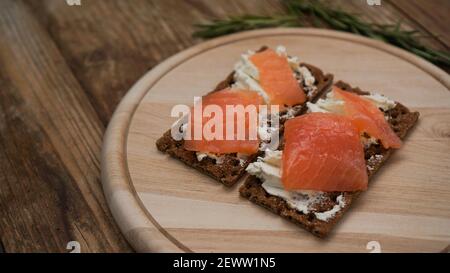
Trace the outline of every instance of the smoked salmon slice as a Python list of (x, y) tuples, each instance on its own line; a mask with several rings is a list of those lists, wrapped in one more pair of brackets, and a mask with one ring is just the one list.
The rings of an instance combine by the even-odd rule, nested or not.
[(306, 101), (305, 93), (297, 81), (286, 57), (280, 56), (272, 49), (267, 49), (263, 51), (256, 53), (250, 57), (250, 60), (254, 66), (258, 69), (260, 85), (267, 95), (268, 95), (271, 105), (280, 105), (280, 109), (282, 109), (286, 106), (292, 106), (300, 104)]
[(338, 98), (344, 100), (344, 114), (348, 116), (361, 133), (365, 132), (371, 136), (380, 140), (382, 144), (386, 149), (391, 148), (400, 148), (402, 144), (400, 139), (392, 129), (381, 110), (378, 109), (375, 104), (364, 98), (355, 94), (341, 90), (341, 89), (335, 86), (333, 89)]
[(363, 147), (358, 130), (346, 116), (328, 113), (311, 113), (288, 120), (285, 124), (284, 138), (285, 145), (282, 157), (282, 182), (285, 189), (290, 191), (295, 190), (310, 190), (327, 192), (336, 191), (358, 191), (367, 189), (368, 179)]
[[(241, 90), (225, 89), (205, 95), (202, 99), (202, 106), (204, 113), (200, 118), (195, 118), (192, 108), (190, 119), (187, 128), (187, 132), (190, 132), (190, 139), (185, 139), (184, 144), (185, 149), (191, 151), (206, 152), (218, 154), (240, 153), (246, 155), (254, 154), (258, 151), (260, 142), (257, 136), (257, 130), (258, 122), (257, 118), (258, 106), (265, 105), (264, 99), (256, 92), (248, 90)], [(218, 107), (223, 113), (222, 118), (219, 122), (219, 128), (211, 128), (211, 132), (218, 133), (214, 136), (221, 136), (221, 139), (205, 135), (205, 127), (212, 123), (216, 117), (215, 114), (206, 115), (207, 106)], [(255, 106), (256, 112), (256, 117), (247, 112), (243, 111), (231, 112), (231, 114), (227, 114), (227, 106), (231, 107), (240, 106), (246, 107), (250, 105)], [(242, 130), (237, 129), (239, 125), (238, 118), (241, 113), (245, 123), (245, 138), (242, 134)], [(233, 138), (227, 137), (227, 123), (234, 122), (234, 132), (230, 134)], [(195, 138), (195, 128), (196, 124), (201, 130), (200, 139)]]

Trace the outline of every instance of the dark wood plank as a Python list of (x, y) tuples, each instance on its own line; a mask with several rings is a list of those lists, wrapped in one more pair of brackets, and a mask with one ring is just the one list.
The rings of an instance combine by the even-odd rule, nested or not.
[(193, 23), (205, 22), (209, 19), (231, 15), (248, 13), (265, 14), (280, 12), (280, 5), (278, 1), (254, 0), (245, 1), (237, 0), (189, 0), (185, 1), (173, 0), (137, 0), (131, 1), (115, 0), (101, 1), (83, 0), (81, 7), (70, 7), (62, 1), (47, 0), (41, 1), (31, 1), (27, 2), (34, 10), (60, 49), (73, 71), (92, 100), (93, 105), (99, 114), (104, 125), (106, 125), (118, 103), (132, 84), (148, 70), (163, 60), (176, 53), (202, 40), (192, 38)]
[[(400, 21), (402, 22), (402, 28), (406, 30), (415, 30), (419, 31), (418, 35), (422, 36), (421, 41), (426, 45), (439, 50), (448, 50), (449, 44), (445, 45), (436, 37), (430, 34), (430, 30), (412, 17), (398, 8), (398, 1), (386, 0), (382, 0), (380, 6), (369, 6), (366, 1), (360, 0), (326, 0), (325, 2), (335, 6), (340, 7), (345, 10), (351, 12), (361, 15), (362, 18), (370, 22), (382, 24), (395, 24)], [(425, 6), (425, 3), (429, 3), (438, 1), (440, 0), (419, 1), (418, 4)], [(450, 24), (450, 18), (442, 18), (444, 24), (445, 23)], [(448, 0), (446, 6), (448, 7), (450, 3)], [(435, 10), (438, 7), (434, 7)]]
[[(179, 51), (202, 41), (191, 37), (194, 23), (205, 22), (212, 19), (241, 14), (272, 14), (285, 12), (279, 0), (214, 0), (188, 0), (184, 1), (172, 0), (135, 0), (131, 2), (119, 0), (98, 1), (82, 0), (82, 7), (67, 6), (64, 1), (45, 0), (41, 1), (28, 0), (27, 2), (33, 9), (54, 40), (90, 98), (104, 125), (106, 125), (119, 101), (134, 82), (147, 71), (163, 60)], [(339, 6), (345, 10), (360, 13), (366, 19), (380, 23), (396, 23), (399, 19), (403, 19), (405, 29), (418, 29), (424, 35), (429, 34), (422, 27), (400, 12), (388, 1), (382, 0), (382, 6), (369, 6), (364, 0), (326, 0), (327, 4)], [(442, 50), (442, 44), (434, 38), (424, 40), (429, 45)]]
[(440, 42), (444, 50), (450, 50), (450, 1), (446, 0), (434, 0), (430, 1), (416, 0), (388, 0), (394, 6), (406, 17), (413, 21), (423, 29), (431, 36), (434, 36), (436, 40)]
[[(99, 157), (102, 131), (115, 106), (129, 86), (151, 66), (195, 42), (190, 36), (190, 31), (182, 31), (181, 23), (176, 30), (170, 28), (167, 22), (158, 17), (158, 7), (153, 3), (143, 2), (128, 6), (125, 1), (119, 1), (106, 5), (104, 1), (90, 2), (95, 8), (77, 11), (65, 5), (63, 1), (47, 1), (45, 8), (67, 11), (60, 16), (61, 25), (51, 23), (59, 12), (49, 14), (39, 23), (33, 15), (33, 5), (44, 6), (41, 1), (25, 6), (22, 1), (4, 0), (0, 5), (0, 90), (0, 217), (0, 236), (8, 252), (65, 252), (66, 243), (73, 240), (80, 241), (82, 252), (130, 251), (109, 213), (101, 190), (99, 174)], [(239, 11), (242, 3), (236, 3), (228, 7)], [(188, 18), (183, 24), (191, 29), (193, 21)], [(186, 2), (183, 10), (199, 4)], [(103, 115), (103, 125), (96, 113)], [(155, 28), (162, 30), (160, 35), (155, 34)], [(169, 5), (176, 6), (179, 2), (172, 1)], [(89, 97), (93, 99), (93, 108), (89, 102)], [(72, 70), (81, 81), (77, 82)], [(91, 92), (84, 92), (82, 86)], [(103, 21), (97, 18), (109, 18)]]
[(30, 9), (19, 0), (1, 0), (0, 5), (0, 76), (0, 237), (7, 252), (67, 252), (66, 248), (68, 241), (79, 241), (82, 252), (114, 252), (131, 250), (116, 226), (104, 200), (99, 177), (100, 171), (99, 162), (101, 139), (104, 128), (83, 90), (71, 72), (59, 50), (33, 15)]
[[(422, 23), (423, 19), (417, 20), (416, 16), (412, 16), (399, 7), (399, 2), (402, 6), (401, 2), (392, 0), (382, 0), (380, 6), (369, 6), (366, 1), (360, 0), (323, 0), (329, 4), (337, 6), (347, 11), (358, 14), (367, 21), (382, 24), (395, 24), (400, 21), (402, 22), (402, 29), (407, 30), (414, 30), (418, 31), (417, 37), (425, 46), (442, 51), (449, 51), (450, 42), (441, 40), (437, 35), (441, 32), (436, 32), (436, 27), (431, 24), (427, 25)], [(416, 5), (421, 6), (421, 9), (426, 9), (432, 13), (440, 13), (444, 10), (448, 10), (450, 5), (450, 1), (446, 1), (436, 0), (430, 0), (426, 1), (416, 0)], [(450, 16), (440, 16), (441, 24), (446, 26), (450, 25)], [(450, 68), (445, 66), (441, 66), (442, 69), (448, 73), (450, 73)], [(411, 1), (403, 1), (408, 3)], [(442, 5), (436, 4), (438, 3), (442, 3)]]

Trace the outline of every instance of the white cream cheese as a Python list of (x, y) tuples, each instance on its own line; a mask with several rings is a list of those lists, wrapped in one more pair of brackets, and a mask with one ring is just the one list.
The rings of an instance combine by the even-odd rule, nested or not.
[(380, 108), (384, 111), (387, 111), (396, 107), (396, 102), (392, 100), (391, 100), (385, 96), (378, 93), (371, 93), (371, 95), (364, 95), (363, 97), (370, 100), (371, 101), (379, 108)]
[(235, 70), (234, 79), (235, 82), (232, 86), (232, 88), (248, 90), (254, 91), (258, 93), (264, 100), (268, 105), (269, 101), (269, 98), (267, 94), (263, 89), (259, 83), (259, 80), (251, 77), (243, 71), (239, 70)]
[(197, 159), (200, 163), (204, 158), (207, 158), (208, 156), (208, 154), (204, 153), (196, 152)]
[(197, 159), (200, 163), (203, 159), (208, 158), (210, 158), (214, 160), (215, 160), (216, 164), (220, 165), (221, 164), (224, 162), (225, 157), (221, 155), (217, 155), (213, 153), (203, 152), (196, 152)]
[(332, 91), (328, 93), (325, 99), (320, 99), (315, 103), (314, 104), (309, 102), (307, 103), (308, 111), (309, 112), (321, 112), (328, 113), (326, 112), (337, 113), (342, 113), (343, 111), (344, 101), (336, 98), (335, 99), (334, 92)]
[(235, 65), (235, 71), (240, 71), (244, 73), (250, 77), (257, 80), (259, 79), (259, 72), (256, 66), (250, 61), (250, 57), (254, 55), (255, 53), (256, 52), (250, 50), (245, 53), (241, 55), (240, 61)]
[(282, 188), (278, 187), (274, 187), (263, 182), (262, 187), (270, 194), (279, 197), (285, 200), (290, 207), (296, 209), (304, 214), (308, 214), (310, 212), (311, 206), (321, 201), (322, 195), (320, 194), (306, 194), (299, 192), (290, 191), (286, 191)]
[[(200, 162), (206, 158), (210, 158), (216, 161), (214, 162), (219, 165), (223, 163), (225, 159), (225, 156), (212, 153), (204, 152), (196, 152), (196, 156), (198, 161)], [(247, 156), (243, 154), (237, 153), (237, 157), (241, 166), (244, 166), (245, 164), (248, 160), (248, 156)]]
[[(266, 103), (269, 103), (269, 96), (261, 86), (259, 82), (259, 72), (256, 66), (250, 61), (250, 57), (256, 53), (253, 51), (247, 51), (246, 53), (242, 54), (240, 60), (236, 64), (234, 68), (234, 83), (232, 86), (233, 88), (246, 89), (251, 90), (257, 92), (262, 96)], [(288, 56), (285, 46), (278, 46), (275, 51), (279, 56), (286, 57), (290, 66), (293, 71), (299, 82), (305, 84), (305, 92), (308, 94), (312, 93), (309, 91), (315, 90), (316, 86), (314, 87), (315, 79), (309, 69), (303, 66), (300, 66), (300, 63), (297, 57)]]
[(372, 155), (368, 160), (368, 164), (371, 165), (375, 165), (379, 163), (383, 158), (383, 155), (375, 154), (377, 155)]
[(374, 169), (375, 168), (371, 166), (375, 166), (379, 164), (383, 159), (383, 155), (375, 154), (377, 155), (373, 155), (366, 161), (368, 162), (367, 166), (367, 170), (369, 171), (373, 171)]
[[(257, 162), (252, 163), (247, 167), (246, 171), (251, 174), (256, 176), (263, 182), (262, 186), (267, 193), (284, 199), (290, 207), (306, 214), (310, 213), (313, 205), (322, 201), (324, 193), (315, 191), (285, 191), (281, 182), (281, 173), (282, 151), (277, 151), (267, 150), (264, 157), (259, 157)], [(343, 207), (343, 200), (338, 198), (338, 204), (329, 211), (317, 213), (315, 213), (319, 220), (326, 221), (336, 213)]]
[(309, 69), (304, 66), (300, 66), (297, 70), (298, 71), (301, 76), (302, 74), (303, 81), (305, 86), (308, 87), (313, 87), (315, 82), (315, 78), (314, 77), (310, 71)]
[(188, 123), (184, 123), (181, 127), (181, 133), (185, 133), (187, 129), (188, 125)]
[(288, 119), (294, 118), (297, 113), (302, 109), (302, 105), (296, 105), (298, 106), (288, 107), (286, 113), (280, 116), (281, 118)]
[(294, 72), (298, 70), (300, 62), (297, 56), (289, 56), (285, 47), (281, 45), (278, 45), (275, 50), (278, 56), (287, 58), (289, 64), (291, 68)]
[(259, 149), (261, 151), (263, 151), (275, 149), (279, 146), (279, 140), (278, 142), (275, 140), (279, 139), (278, 135), (279, 133), (279, 128), (272, 127), (268, 126), (263, 126), (258, 128), (259, 134), (261, 141)]
[(240, 165), (241, 166), (243, 167), (248, 160), (248, 156), (243, 154), (237, 153), (237, 158), (239, 159)]
[[(307, 102), (308, 112), (339, 113), (343, 113), (344, 101), (336, 98), (333, 91), (332, 91), (327, 94), (326, 99), (320, 99), (315, 103)], [(384, 111), (387, 111), (394, 108), (396, 106), (396, 102), (380, 94), (373, 93), (370, 95), (364, 95), (363, 97), (373, 102), (376, 106)], [(369, 147), (370, 145), (379, 143), (377, 139), (373, 137), (367, 137), (363, 135), (361, 137), (361, 141), (365, 147)], [(385, 115), (386, 119), (389, 116)]]
[(246, 171), (251, 174), (256, 176), (262, 180), (266, 185), (271, 185), (275, 187), (281, 186), (281, 172), (280, 168), (282, 151), (275, 151), (267, 150), (264, 157), (259, 157), (256, 162), (250, 163), (246, 170)]
[(372, 137), (368, 137), (364, 135), (361, 135), (360, 139), (366, 149), (367, 148), (371, 146), (371, 145), (375, 145), (379, 143), (379, 142), (376, 138)]
[(260, 151), (264, 151), (268, 149), (276, 149), (278, 146), (277, 140), (279, 140), (279, 126), (273, 126), (271, 121), (269, 125), (269, 118), (276, 122), (279, 117), (279, 113), (272, 113), (271, 115), (267, 115), (260, 113), (257, 131), (258, 132), (258, 136), (261, 141), (259, 149)]
[(288, 58), (287, 50), (286, 47), (285, 47), (281, 45), (277, 46), (275, 50), (276, 52), (279, 56)]
[(279, 128), (269, 126), (267, 123), (268, 122), (261, 122), (258, 127), (258, 136), (260, 140), (264, 142), (266, 141), (270, 141), (272, 138), (274, 134), (278, 133), (279, 129)]
[(336, 213), (338, 213), (345, 205), (345, 199), (343, 195), (342, 194), (338, 196), (336, 200), (338, 202), (331, 210), (323, 212), (318, 212), (314, 213), (317, 219), (323, 221), (328, 221), (329, 219), (334, 217)]
[(267, 94), (261, 86), (259, 82), (259, 71), (250, 60), (250, 57), (256, 53), (253, 51), (249, 51), (246, 53), (242, 54), (240, 60), (236, 64), (234, 68), (234, 83), (231, 88), (244, 89), (251, 90), (256, 92), (261, 95), (265, 102), (269, 104), (269, 98)]
[[(307, 103), (308, 108), (308, 112), (323, 112), (342, 113), (343, 109), (344, 101), (336, 98), (333, 91), (332, 91), (327, 94), (326, 99), (320, 99), (315, 103)], [(394, 108), (396, 106), (396, 102), (380, 94), (376, 93), (372, 93), (371, 95), (367, 95), (361, 96), (367, 99), (374, 103), (377, 107), (382, 109), (383, 111), (387, 111)]]
[(291, 68), (294, 72), (299, 72), (300, 68), (300, 62), (297, 56), (289, 56), (285, 47), (281, 45), (280, 45), (278, 46), (277, 47), (275, 51), (279, 56), (287, 58), (289, 64)]
[(318, 88), (314, 85), (316, 80), (309, 69), (305, 66), (301, 66), (298, 57), (288, 56), (285, 46), (278, 46), (276, 49), (277, 54), (280, 56), (286, 57), (290, 66), (294, 73), (294, 76), (297, 80), (299, 84), (303, 84), (304, 90), (307, 96), (311, 96), (313, 92)]

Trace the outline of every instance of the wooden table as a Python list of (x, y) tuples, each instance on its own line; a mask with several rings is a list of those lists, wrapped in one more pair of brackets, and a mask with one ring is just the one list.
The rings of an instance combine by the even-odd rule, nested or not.
[[(100, 153), (103, 133), (116, 106), (133, 83), (148, 70), (166, 58), (201, 41), (191, 37), (193, 23), (204, 22), (212, 18), (246, 13), (261, 14), (279, 13), (284, 11), (278, 0), (136, 0), (132, 1), (114, 0), (101, 1), (81, 0), (82, 6), (68, 6), (64, 0), (0, 0), (0, 251), (13, 252), (69, 252), (66, 248), (69, 241), (79, 241), (82, 252), (128, 252), (133, 251), (119, 231), (105, 202), (100, 181)], [(436, 35), (424, 40), (434, 48), (448, 51), (450, 46), (449, 18), (450, 2), (445, 0), (425, 1), (420, 0), (382, 1), (382, 7), (369, 7), (364, 0), (342, 0), (337, 3), (347, 10), (359, 12), (366, 18), (375, 22), (391, 23), (403, 18), (406, 28), (417, 29), (424, 35)]]

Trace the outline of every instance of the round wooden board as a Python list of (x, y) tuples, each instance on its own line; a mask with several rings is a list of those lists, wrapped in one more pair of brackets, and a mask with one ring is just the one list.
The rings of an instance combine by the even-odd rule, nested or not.
[[(450, 80), (446, 73), (431, 64), (404, 51), (376, 41), (340, 32), (312, 29), (268, 29), (237, 34), (209, 41), (177, 54), (146, 74), (129, 92), (117, 109), (106, 132), (102, 157), (102, 180), (105, 194), (112, 212), (122, 231), (137, 251), (148, 252), (370, 252), (365, 248), (370, 241), (380, 242), (382, 252), (437, 252), (446, 250), (450, 242)], [(319, 239), (293, 224), (238, 196), (238, 186), (230, 189), (156, 150), (155, 141), (168, 129), (175, 119), (170, 117), (171, 108), (178, 103), (192, 105), (194, 96), (200, 96), (208, 92), (229, 74), (242, 52), (265, 45), (273, 47), (281, 44), (286, 46), (289, 53), (334, 74), (336, 80), (341, 79), (367, 90), (378, 91), (421, 113), (420, 122), (406, 140), (404, 147), (395, 153), (373, 180), (369, 188), (350, 209), (328, 238)]]

